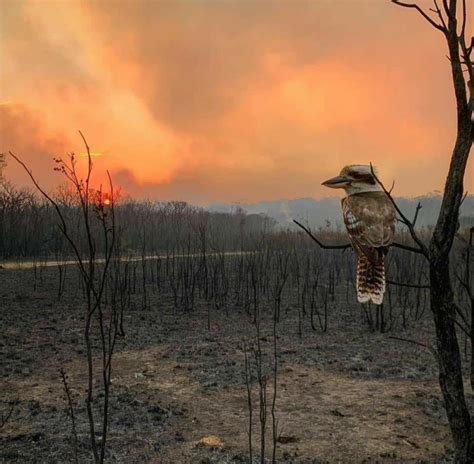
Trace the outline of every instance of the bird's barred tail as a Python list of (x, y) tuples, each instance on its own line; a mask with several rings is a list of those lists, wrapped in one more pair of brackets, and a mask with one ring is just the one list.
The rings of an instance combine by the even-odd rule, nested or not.
[(382, 304), (385, 288), (385, 276), (384, 257), (382, 253), (380, 255), (375, 263), (369, 261), (369, 259), (364, 255), (360, 255), (358, 259), (357, 274), (357, 296), (358, 302), (363, 303), (371, 302), (378, 305)]

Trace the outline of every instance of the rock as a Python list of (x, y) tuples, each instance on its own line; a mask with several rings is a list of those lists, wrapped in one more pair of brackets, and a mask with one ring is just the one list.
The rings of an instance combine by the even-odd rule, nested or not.
[(295, 443), (299, 441), (297, 437), (293, 436), (285, 436), (281, 435), (277, 438), (277, 442), (283, 444)]
[(337, 417), (345, 417), (345, 415), (336, 409), (330, 411), (331, 414)]
[(201, 438), (196, 444), (196, 446), (201, 446), (213, 448), (224, 448), (224, 443), (219, 437), (212, 435)]

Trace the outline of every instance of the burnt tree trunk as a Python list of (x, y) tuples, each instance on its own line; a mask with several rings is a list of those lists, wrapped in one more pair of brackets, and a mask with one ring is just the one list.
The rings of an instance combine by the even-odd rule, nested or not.
[[(440, 385), (452, 434), (455, 450), (455, 463), (474, 463), (474, 448), (472, 444), (471, 427), (471, 419), (465, 400), (459, 347), (455, 328), (456, 308), (449, 271), (450, 251), (458, 225), (459, 211), (463, 195), (463, 179), (472, 143), (472, 124), (470, 118), (470, 113), (467, 105), (458, 106), (458, 129), (457, 138), (445, 187), (442, 205), (438, 219), (429, 248), (430, 282), (431, 292), (431, 309), (433, 313), (436, 330)], [(456, 95), (466, 89), (462, 80), (463, 89), (456, 88), (456, 83), (459, 78), (463, 79), (460, 62), (458, 68), (452, 62)]]
[(455, 322), (456, 312), (453, 294), (450, 282), (449, 265), (447, 260), (441, 259), (440, 261), (430, 260), (431, 306), (433, 313), (436, 331), (437, 350), (439, 369), (439, 381), (444, 400), (446, 412), (449, 422), (455, 450), (455, 463), (474, 463), (474, 456), (471, 441), (471, 419), (465, 400), (460, 352), (456, 335)]
[(471, 430), (471, 418), (465, 400), (461, 360), (455, 325), (456, 307), (449, 271), (450, 254), (455, 234), (458, 227), (459, 211), (463, 196), (463, 180), (473, 140), (472, 103), (473, 95), (468, 96), (462, 67), (461, 48), (469, 76), (472, 76), (472, 62), (463, 48), (466, 18), (466, 8), (463, 2), (463, 15), (461, 23), (461, 33), (458, 37), (457, 0), (451, 0), (444, 3), (448, 22), (444, 22), (439, 9), (438, 14), (443, 23), (440, 27), (445, 36), (448, 47), (457, 112), (457, 133), (446, 182), (440, 211), (427, 254), (430, 268), (431, 306), (435, 323), (439, 372), (439, 381), (453, 438), (456, 463), (474, 463), (474, 449)]

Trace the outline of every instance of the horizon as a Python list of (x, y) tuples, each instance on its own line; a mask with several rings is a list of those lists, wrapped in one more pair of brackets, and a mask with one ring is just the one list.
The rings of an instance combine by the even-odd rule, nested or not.
[[(240, 207), (241, 206), (253, 206), (261, 204), (279, 203), (303, 201), (323, 202), (326, 201), (342, 201), (343, 195), (333, 194), (329, 196), (315, 197), (308, 196), (294, 197), (285, 197), (265, 198), (253, 200), (242, 199), (240, 200), (225, 200), (217, 199), (206, 202), (195, 202), (191, 199), (173, 198), (165, 198), (142, 196), (134, 196), (119, 187), (114, 185), (114, 191), (119, 203), (123, 200), (132, 200), (140, 202), (168, 203), (175, 202), (184, 202), (191, 206), (198, 207), (206, 209), (218, 206)], [(404, 200), (413, 202), (418, 200), (429, 199), (437, 199), (442, 200), (443, 192), (439, 190), (435, 190), (414, 196), (398, 195), (396, 193), (392, 196), (396, 200)], [(25, 189), (28, 191), (41, 196), (32, 182), (20, 183), (12, 182), (4, 173), (0, 178), (0, 188), (2, 185), (9, 185), (17, 189)], [(74, 191), (73, 187), (66, 183), (62, 182), (52, 186), (46, 190), (52, 194), (66, 190)], [(474, 192), (465, 191), (465, 200), (474, 198)], [(91, 191), (102, 190), (102, 183), (99, 188), (97, 185), (91, 185)]]
[[(117, 205), (126, 205), (129, 200), (140, 203), (151, 203), (157, 205), (164, 205), (175, 202), (182, 202), (191, 208), (197, 208), (210, 213), (225, 214), (235, 214), (240, 210), (246, 215), (262, 215), (274, 220), (277, 227), (286, 227), (295, 220), (304, 220), (313, 227), (326, 227), (329, 222), (332, 228), (342, 226), (343, 222), (342, 211), (340, 207), (341, 197), (334, 195), (320, 198), (310, 197), (263, 199), (255, 201), (216, 201), (205, 203), (198, 203), (191, 200), (154, 198), (137, 198), (118, 191), (114, 189)], [(443, 196), (441, 191), (433, 191), (414, 197), (394, 195), (394, 199), (402, 211), (409, 216), (414, 214), (417, 203), (421, 203), (421, 212), (416, 226), (431, 226), (435, 224)], [(470, 227), (474, 225), (474, 194), (466, 192), (460, 211), (460, 219), (467, 221), (465, 225)], [(31, 192), (38, 198), (42, 198), (35, 189), (26, 187)], [(7, 181), (6, 183), (16, 188), (17, 186)], [(62, 188), (71, 189), (66, 184)], [(61, 188), (58, 193), (65, 192)], [(92, 186), (91, 191), (96, 192)]]
[[(0, 18), (0, 54), (4, 66), (0, 91), (0, 152), (12, 151), (30, 165), (41, 183), (50, 189), (64, 181), (53, 170), (53, 158), (72, 151), (84, 156), (84, 147), (77, 131), (82, 129), (93, 152), (98, 182), (105, 178), (105, 169), (110, 170), (115, 184), (132, 197), (183, 201), (199, 204), (275, 201), (279, 198), (326, 198), (335, 195), (319, 184), (348, 164), (374, 162), (387, 186), (395, 179), (395, 196), (416, 197), (443, 188), (455, 136), (455, 111), (450, 72), (443, 39), (418, 17), (387, 2), (271, 2), (215, 2), (202, 0), (167, 2), (119, 2), (114, 10), (96, 2), (39, 2), (27, 0), (6, 3)], [(17, 185), (32, 185), (11, 158), (3, 175)], [(471, 158), (466, 172), (465, 190), (474, 191), (474, 163)]]

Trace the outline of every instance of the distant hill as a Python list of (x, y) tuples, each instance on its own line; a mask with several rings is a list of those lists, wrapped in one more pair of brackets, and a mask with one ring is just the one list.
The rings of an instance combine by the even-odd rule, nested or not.
[[(292, 221), (294, 219), (309, 223), (313, 227), (324, 227), (341, 228), (343, 224), (340, 202), (340, 198), (332, 197), (318, 200), (310, 198), (287, 200), (264, 201), (256, 203), (238, 204), (214, 203), (207, 208), (211, 211), (220, 212), (231, 212), (240, 208), (250, 214), (264, 214), (276, 220), (279, 226), (283, 228), (295, 226)], [(441, 205), (441, 195), (428, 195), (415, 198), (396, 198), (397, 204), (407, 217), (412, 218), (419, 201), (422, 205), (417, 223), (418, 228), (434, 225)], [(463, 226), (474, 226), (474, 195), (468, 195), (465, 199), (461, 208), (461, 217), (460, 221)]]

